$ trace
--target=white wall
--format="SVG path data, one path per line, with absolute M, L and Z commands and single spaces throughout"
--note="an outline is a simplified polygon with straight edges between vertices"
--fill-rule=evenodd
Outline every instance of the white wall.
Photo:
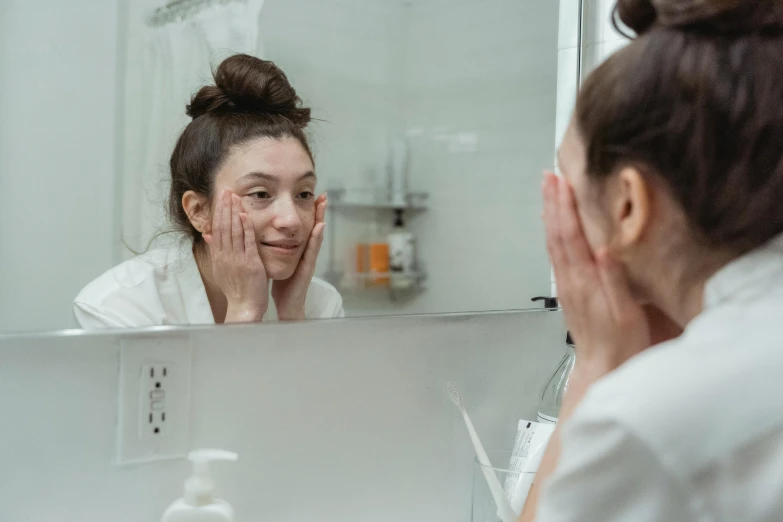
M 406 43 L 405 102 L 406 129 L 413 142 L 412 183 L 416 189 L 431 193 L 431 208 L 411 223 L 418 236 L 421 255 L 429 268 L 428 290 L 407 307 L 412 312 L 434 310 L 453 311 L 527 308 L 533 295 L 548 295 L 548 264 L 540 218 L 541 209 L 540 184 L 543 170 L 552 168 L 556 100 L 558 1 L 496 0 L 492 2 L 421 0 L 409 3 L 409 25 Z
M 63 328 L 72 324 L 71 301 L 84 284 L 111 266 L 114 246 L 114 130 L 115 122 L 118 0 L 93 1 L 87 0 L 50 1 L 2 0 L 0 10 L 0 331 Z
M 402 521 L 469 522 L 473 453 L 461 417 L 446 395 L 445 383 L 452 379 L 459 385 L 476 428 L 488 449 L 510 450 L 518 419 L 535 416 L 540 390 L 564 351 L 562 315 L 554 312 L 527 312 L 497 315 L 399 318 L 185 329 L 193 345 L 191 447 L 223 447 L 239 452 L 240 462 L 215 466 L 219 494 L 233 503 L 240 521 L 398 522 Z M 60 520 L 87 522 L 133 522 L 157 520 L 170 501 L 179 496 L 189 466 L 182 460 L 123 467 L 113 465 L 117 402 L 119 344 L 123 338 L 154 341 L 177 333 L 160 331 L 11 338 L 0 336 L 0 409 L 4 420 L 0 425 L 0 521 L 9 522 Z
M 389 138 L 401 132 L 403 121 L 401 107 L 405 20 L 403 0 L 266 0 L 261 13 L 261 32 L 265 57 L 276 62 L 285 72 L 306 106 L 311 107 L 314 120 L 309 128 L 320 189 L 341 186 L 354 189 L 371 185 L 373 179 L 381 183 Z M 331 251 L 331 239 L 335 240 L 337 267 L 341 269 L 344 255 L 353 250 L 356 240 L 367 231 L 367 221 L 376 218 L 371 211 L 350 212 L 331 210 L 330 217 L 337 226 L 329 229 L 319 259 L 319 275 L 326 272 Z
M 417 236 L 421 258 L 428 272 L 427 290 L 413 298 L 392 303 L 384 291 L 343 292 L 348 315 L 365 315 L 526 308 L 532 296 L 549 293 L 548 268 L 540 219 L 540 172 L 553 166 L 557 72 L 558 2 L 499 0 L 484 2 L 469 0 L 364 1 L 334 0 L 329 2 L 268 0 L 261 15 L 267 56 L 280 64 L 324 123 L 316 124 L 314 135 L 319 175 L 327 186 L 336 182 L 350 188 L 366 187 L 373 176 L 382 185 L 388 141 L 396 136 L 407 135 L 411 143 L 411 189 L 430 193 L 430 210 L 409 216 L 409 225 Z M 353 263 L 355 242 L 367 237 L 370 221 L 379 220 L 385 230 L 392 224 L 391 212 L 331 210 L 337 217 L 337 258 Z M 328 248 L 320 261 L 323 274 Z
M 584 78 L 596 67 L 612 54 L 627 44 L 628 40 L 613 27 L 612 20 L 612 13 L 616 0 L 585 0 L 584 42 L 585 46 L 582 71 Z
M 614 29 L 612 22 L 612 11 L 616 0 L 584 0 L 584 15 L 579 11 L 580 0 L 560 0 L 560 22 L 558 44 L 557 112 L 556 121 L 556 143 L 558 147 L 573 114 L 579 86 L 591 71 L 613 53 L 627 44 L 628 40 Z M 580 44 L 582 47 L 581 79 L 577 77 Z M 583 32 L 580 43 L 579 23 L 583 16 Z

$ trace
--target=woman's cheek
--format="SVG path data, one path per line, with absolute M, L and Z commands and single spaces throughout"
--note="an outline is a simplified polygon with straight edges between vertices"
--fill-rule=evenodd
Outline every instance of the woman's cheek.
M 583 203 L 580 199 L 579 194 L 575 192 L 577 216 L 581 225 L 583 234 L 590 248 L 594 252 L 605 244 L 604 239 L 605 235 L 600 224 L 599 220 L 594 213 L 596 209 L 586 208 L 590 203 Z
M 264 227 L 269 224 L 273 217 L 273 212 L 266 208 L 252 208 L 252 207 L 248 209 L 247 214 L 256 227 Z
M 306 230 L 312 231 L 315 223 L 315 210 L 313 209 L 312 211 L 308 210 L 301 218 Z

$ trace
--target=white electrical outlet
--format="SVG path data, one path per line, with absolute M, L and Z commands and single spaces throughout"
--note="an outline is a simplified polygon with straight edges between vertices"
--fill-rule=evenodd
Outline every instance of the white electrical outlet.
M 156 337 L 143 336 L 127 338 L 121 340 L 119 386 L 119 400 L 117 462 L 121 464 L 177 458 L 185 456 L 189 450 L 191 349 L 189 338 L 185 335 Z
M 163 361 L 153 363 L 143 364 L 141 371 L 141 381 L 139 403 L 139 437 L 144 440 L 167 437 L 168 433 L 166 427 L 177 421 L 169 416 L 168 425 L 165 420 L 168 412 L 167 403 L 167 393 L 171 401 L 171 382 L 177 382 L 175 378 L 180 370 L 176 363 Z

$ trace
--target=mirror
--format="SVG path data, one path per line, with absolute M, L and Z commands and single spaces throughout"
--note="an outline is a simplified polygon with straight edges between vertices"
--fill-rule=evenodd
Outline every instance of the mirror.
M 313 117 L 306 129 L 318 182 L 313 194 L 328 193 L 323 241 L 312 272 L 326 289 L 317 300 L 308 289 L 306 318 L 437 313 L 529 308 L 531 297 L 549 294 L 550 274 L 540 217 L 540 172 L 553 166 L 558 80 L 559 2 L 535 0 L 172 0 L 113 0 L 83 9 L 79 2 L 44 0 L 30 4 L 15 1 L 0 8 L 0 115 L 0 205 L 3 245 L 0 249 L 0 331 L 45 330 L 78 327 L 72 301 L 85 287 L 111 269 L 112 284 L 93 286 L 81 309 L 86 316 L 103 318 L 90 328 L 202 323 L 230 315 L 226 303 L 216 303 L 188 236 L 171 232 L 167 212 L 171 174 L 168 164 L 177 139 L 190 120 L 184 108 L 199 87 L 213 83 L 209 69 L 237 51 L 275 62 Z M 291 284 L 279 283 L 281 300 L 269 297 L 270 312 L 263 320 L 294 318 L 298 295 Z M 122 308 L 147 284 L 153 304 Z M 154 252 L 175 252 L 190 260 L 168 266 Z M 127 302 L 105 313 L 95 307 L 113 300 Z M 308 247 L 271 244 L 275 249 Z

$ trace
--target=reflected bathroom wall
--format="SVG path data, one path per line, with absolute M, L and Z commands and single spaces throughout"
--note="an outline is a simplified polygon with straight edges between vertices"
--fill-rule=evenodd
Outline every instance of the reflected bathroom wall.
M 294 1 L 268 0 L 261 15 L 266 55 L 281 64 L 321 122 L 314 126 L 318 169 L 327 189 L 333 187 L 356 193 L 375 192 L 385 184 L 392 141 L 401 137 L 409 142 L 409 190 L 427 195 L 425 209 L 406 212 L 406 224 L 415 236 L 423 290 L 390 297 L 385 285 L 364 285 L 348 277 L 355 268 L 356 245 L 388 232 L 395 218 L 392 210 L 367 208 L 331 209 L 334 239 L 318 261 L 321 268 L 343 292 L 347 316 L 528 308 L 529 298 L 549 291 L 549 272 L 540 223 L 539 179 L 543 169 L 551 168 L 554 153 L 557 70 L 558 2 L 496 0 L 492 2 L 424 0 L 392 2 L 378 0 L 365 2 L 298 0 Z
M 82 286 L 114 263 L 119 251 L 119 224 L 115 217 L 117 96 L 119 29 L 119 0 L 95 2 L 88 0 L 30 2 L 22 0 L 3 0 L 0 4 L 0 178 L 0 330 L 47 330 L 73 326 L 71 302 Z
M 529 0 L 265 0 L 258 18 L 257 54 L 279 63 L 316 118 L 310 126 L 320 189 L 330 191 L 327 231 L 316 274 L 339 287 L 347 316 L 408 314 L 528 308 L 530 297 L 549 293 L 549 271 L 540 223 L 539 179 L 542 170 L 552 167 L 554 153 L 559 1 Z M 149 238 L 166 227 L 163 210 L 168 183 L 167 156 L 182 125 L 187 94 L 209 80 L 209 66 L 236 49 L 220 46 L 207 61 L 189 70 L 192 85 L 171 105 L 177 116 L 164 139 L 154 140 L 160 154 L 148 158 L 149 77 L 144 67 L 149 58 L 150 29 L 145 20 L 165 0 L 108 0 L 95 9 L 84 0 L 66 2 L 8 0 L 0 6 L 0 205 L 0 331 L 43 330 L 74 327 L 71 302 L 81 288 L 108 269 L 146 248 Z M 392 144 L 407 143 L 408 192 L 419 198 L 404 209 L 404 222 L 416 242 L 415 285 L 395 292 L 388 277 L 359 272 L 357 245 L 384 242 L 396 218 L 393 209 L 377 199 L 386 190 Z M 172 77 L 193 64 L 175 63 Z

